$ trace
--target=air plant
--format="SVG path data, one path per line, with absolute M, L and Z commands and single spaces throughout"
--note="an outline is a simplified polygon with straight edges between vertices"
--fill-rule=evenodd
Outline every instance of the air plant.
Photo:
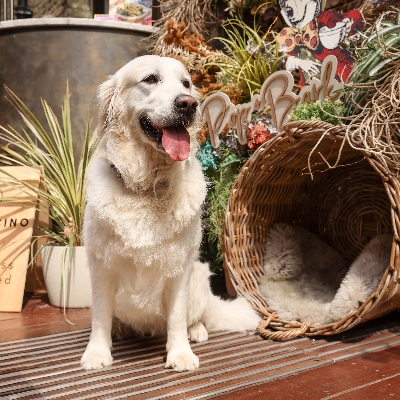
M 400 61 L 400 25 L 397 19 L 397 23 L 384 20 L 385 15 L 383 15 L 368 32 L 364 33 L 365 39 L 362 45 L 358 50 L 359 57 L 356 61 L 350 76 L 350 81 L 346 86 L 346 94 L 344 100 L 346 104 L 346 114 L 351 117 L 361 107 L 362 109 L 374 93 L 376 89 L 374 84 L 384 79 L 390 71 L 390 67 L 396 62 Z
M 238 19 L 229 19 L 223 26 L 226 36 L 216 38 L 225 46 L 225 53 L 220 53 L 216 56 L 212 56 L 204 67 L 218 67 L 221 71 L 220 78 L 224 83 L 237 88 L 242 92 L 242 102 L 249 101 L 253 95 L 259 93 L 263 83 L 269 76 L 280 68 L 280 57 L 278 53 L 278 47 L 275 41 L 266 41 L 267 34 L 261 36 L 257 28 L 252 29 L 242 21 Z

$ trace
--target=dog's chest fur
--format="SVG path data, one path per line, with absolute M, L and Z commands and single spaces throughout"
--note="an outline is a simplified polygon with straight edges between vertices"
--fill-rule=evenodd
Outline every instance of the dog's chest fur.
M 206 194 L 206 183 L 200 165 L 194 156 L 189 160 L 179 164 L 174 173 L 159 191 L 135 192 L 125 187 L 100 149 L 89 169 L 88 190 L 89 195 L 85 212 L 85 222 L 90 229 L 84 228 L 84 243 L 90 243 L 90 248 L 97 248 L 99 253 L 91 255 L 100 261 L 96 267 L 111 269 L 117 283 L 116 312 L 117 316 L 126 323 L 135 323 L 127 320 L 129 315 L 143 313 L 150 317 L 149 325 L 154 324 L 153 317 L 164 315 L 163 294 L 167 280 L 183 273 L 185 268 L 190 268 L 198 256 L 198 251 L 201 239 L 201 206 Z M 142 314 L 140 321 L 146 320 Z

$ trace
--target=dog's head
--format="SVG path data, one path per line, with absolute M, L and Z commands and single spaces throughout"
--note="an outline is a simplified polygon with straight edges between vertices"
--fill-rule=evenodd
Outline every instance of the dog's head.
M 170 58 L 148 55 L 134 59 L 123 67 L 100 86 L 98 94 L 100 102 L 100 110 L 99 133 L 109 132 L 113 134 L 135 135 L 135 140 L 149 144 L 156 151 L 168 154 L 173 161 L 184 161 L 190 154 L 190 139 L 195 140 L 189 133 L 188 128 L 193 125 L 197 117 L 198 95 L 192 84 L 190 76 L 182 63 L 174 59 Z

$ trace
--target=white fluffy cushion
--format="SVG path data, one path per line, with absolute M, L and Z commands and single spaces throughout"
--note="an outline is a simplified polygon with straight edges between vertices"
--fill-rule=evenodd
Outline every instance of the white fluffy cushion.
M 385 269 L 389 264 L 392 236 L 388 234 L 379 235 L 370 242 L 356 260 L 350 267 L 342 255 L 315 235 L 299 227 L 289 225 L 285 223 L 276 223 L 269 229 L 264 258 L 264 274 L 259 283 L 261 292 L 266 299 L 268 306 L 278 314 L 280 318 L 286 320 L 307 321 L 317 323 L 328 323 L 337 321 L 356 309 L 375 291 Z
M 347 264 L 343 256 L 316 236 L 316 235 L 296 226 L 292 226 L 284 223 L 276 223 L 269 230 L 264 259 L 264 274 L 260 282 L 260 290 L 265 297 L 270 308 L 278 313 L 279 317 L 286 320 L 321 322 L 321 318 L 327 314 L 332 300 L 348 268 Z
M 329 309 L 328 321 L 333 322 L 341 319 L 352 312 L 356 311 L 364 302 L 376 289 L 382 277 L 385 270 L 389 266 L 393 236 L 389 234 L 381 234 L 372 239 L 359 256 L 352 264 L 333 300 Z

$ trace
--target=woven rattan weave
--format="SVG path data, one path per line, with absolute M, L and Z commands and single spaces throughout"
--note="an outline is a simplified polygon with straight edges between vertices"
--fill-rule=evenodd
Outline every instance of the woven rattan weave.
M 399 265 L 399 239 L 400 221 L 399 212 L 400 186 L 396 171 L 389 171 L 379 156 L 352 148 L 345 138 L 345 131 L 343 127 L 315 121 L 298 121 L 287 124 L 285 131 L 260 147 L 243 167 L 233 187 L 226 214 L 225 235 L 225 265 L 236 291 L 247 298 L 264 317 L 257 330 L 265 338 L 283 340 L 299 336 L 332 335 L 348 329 L 360 323 L 386 314 L 400 306 Z M 383 232 L 394 233 L 391 261 L 376 291 L 360 306 L 358 310 L 333 324 L 325 325 L 282 320 L 270 310 L 258 287 L 258 281 L 262 274 L 263 256 L 268 230 L 274 222 L 284 222 L 300 226 L 316 234 L 339 251 L 352 263 L 366 244 L 376 235 Z

